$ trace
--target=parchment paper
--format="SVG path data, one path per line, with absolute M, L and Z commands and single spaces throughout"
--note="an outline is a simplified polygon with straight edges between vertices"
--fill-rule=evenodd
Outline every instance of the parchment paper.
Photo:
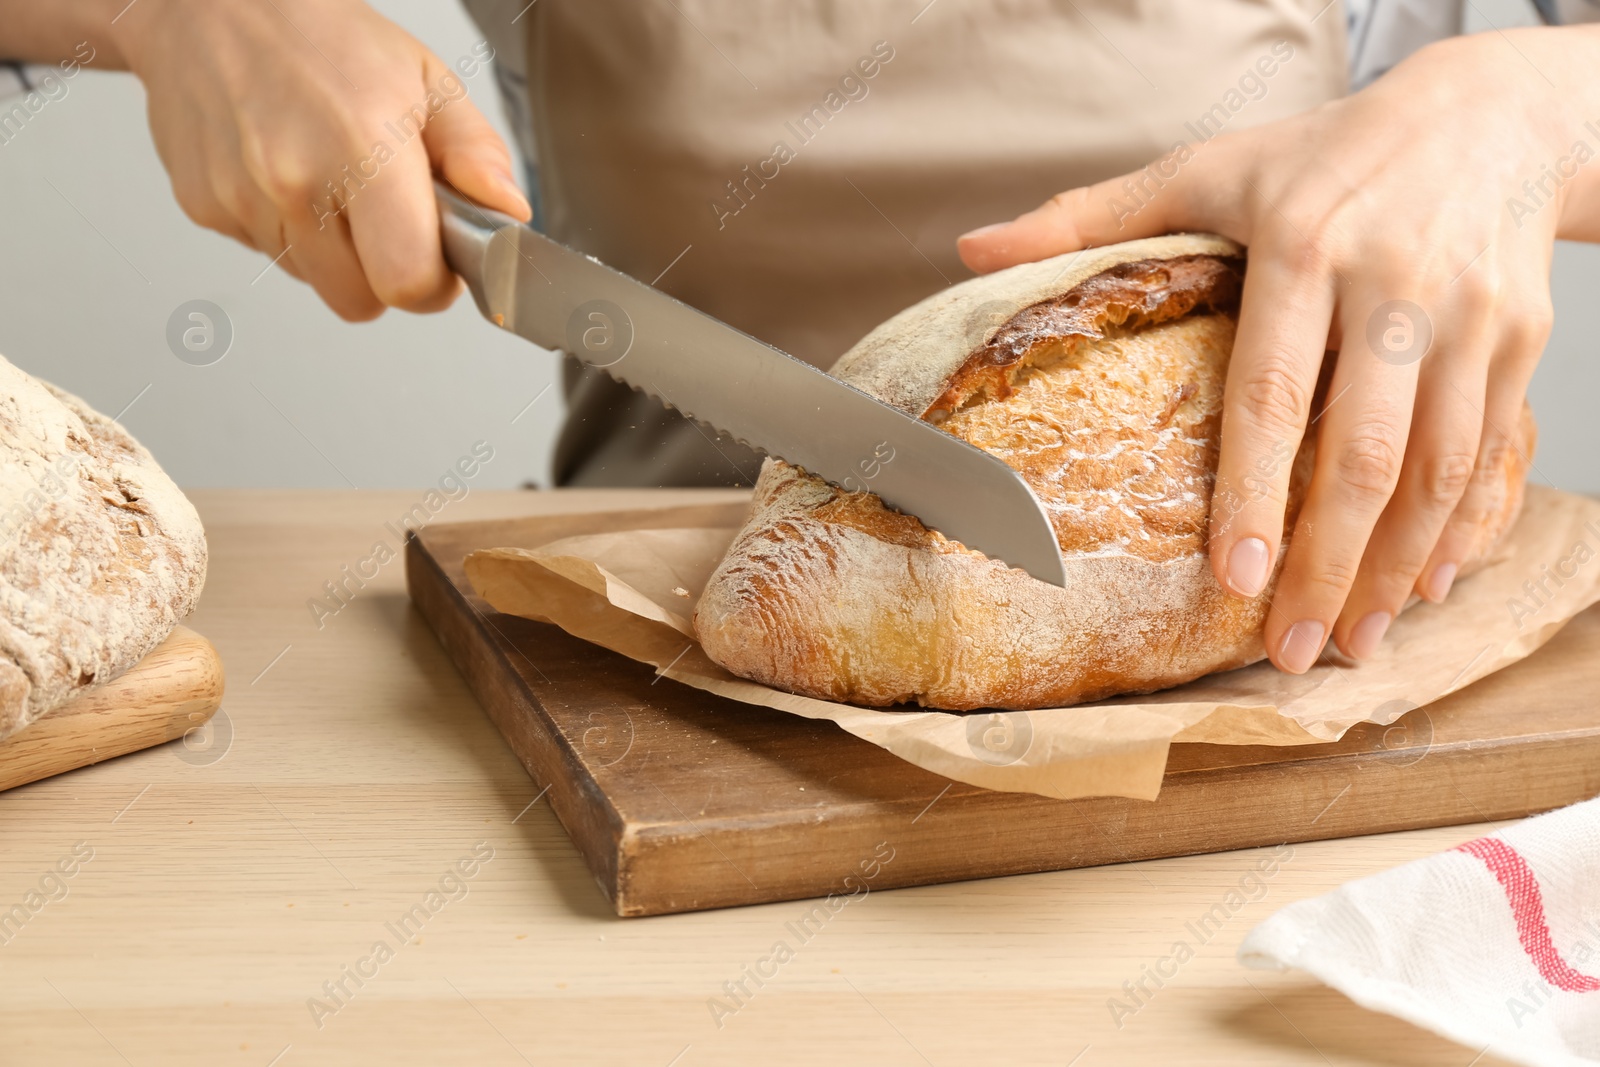
M 1529 655 L 1578 612 L 1600 599 L 1600 501 L 1529 485 L 1523 513 L 1485 568 L 1457 582 L 1444 604 L 1417 603 L 1395 620 L 1376 656 L 1355 666 L 1332 652 L 1302 677 L 1282 674 L 1265 661 L 1157 693 L 1056 709 L 958 714 L 908 707 L 873 710 L 798 696 L 735 677 L 708 660 L 695 640 L 691 615 L 702 588 L 735 534 L 735 528 L 636 530 L 570 537 L 534 549 L 498 548 L 471 553 L 465 566 L 477 592 L 498 611 L 554 623 L 574 635 L 653 666 L 669 678 L 728 698 L 834 723 L 924 769 L 987 788 L 1069 798 L 1102 794 L 1152 800 L 1158 795 L 1170 742 L 1291 745 L 1334 741 L 1360 721 L 1389 725 L 1400 716 Z

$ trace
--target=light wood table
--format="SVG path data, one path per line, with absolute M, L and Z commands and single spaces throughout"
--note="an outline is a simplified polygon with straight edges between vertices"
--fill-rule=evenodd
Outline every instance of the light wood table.
M 1262 898 L 1248 905 L 1136 1015 L 1114 1024 L 1107 1000 L 1168 948 L 1254 864 L 1255 853 L 1232 853 L 884 892 L 857 899 L 802 944 L 789 928 L 811 909 L 801 902 L 644 919 L 615 919 L 559 825 L 406 599 L 398 556 L 320 626 L 307 602 L 374 550 L 420 492 L 196 492 L 210 536 L 213 562 L 201 608 L 189 623 L 217 644 L 229 669 L 229 692 L 210 748 L 173 744 L 0 794 L 0 912 L 42 885 L 57 896 L 0 945 L 0 1064 L 276 1065 L 761 1064 L 1230 1064 L 1471 1064 L 1478 1053 L 1359 1007 L 1301 975 L 1245 971 L 1233 957 L 1248 928 L 1284 904 L 1461 842 L 1490 828 L 1479 825 L 1296 846 Z M 718 491 L 474 493 L 444 508 L 434 521 L 729 499 Z M 759 989 L 744 975 L 782 939 L 796 951 Z M 752 995 L 718 1026 L 712 1002 L 742 978 Z M 465 878 L 445 877 L 476 848 L 493 856 Z M 64 859 L 75 874 L 58 882 L 46 876 Z M 394 934 L 409 911 L 415 937 Z

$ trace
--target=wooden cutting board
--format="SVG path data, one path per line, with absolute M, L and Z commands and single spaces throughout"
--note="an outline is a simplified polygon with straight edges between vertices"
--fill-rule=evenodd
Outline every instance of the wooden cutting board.
M 501 546 L 533 547 L 571 534 L 628 528 L 737 525 L 745 508 L 734 504 L 428 526 L 407 545 L 410 596 L 524 765 L 583 855 L 618 915 L 638 916 L 852 892 L 860 882 L 845 883 L 887 845 L 893 862 L 876 866 L 872 889 L 996 876 L 1524 816 L 1600 794 L 1600 606 L 1578 617 L 1538 653 L 1388 727 L 1358 726 L 1338 743 L 1294 747 L 1173 745 L 1162 793 L 1154 803 L 1110 797 L 1065 801 L 971 787 L 921 770 L 832 725 L 726 700 L 656 676 L 653 669 L 572 637 L 553 626 L 497 614 L 472 595 L 461 562 L 472 549 Z
M 83 693 L 0 743 L 0 791 L 170 741 L 206 726 L 221 705 L 225 678 L 221 661 L 211 643 L 195 632 L 179 625 L 165 641 L 116 680 Z

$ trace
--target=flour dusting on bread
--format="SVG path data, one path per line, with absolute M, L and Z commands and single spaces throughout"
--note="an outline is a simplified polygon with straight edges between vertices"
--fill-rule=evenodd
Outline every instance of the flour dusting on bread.
M 1222 238 L 1184 235 L 1118 245 L 1026 265 L 960 284 L 901 313 L 873 331 L 837 363 L 835 375 L 999 457 L 1021 473 L 1050 514 L 1063 554 L 1067 583 L 1060 589 L 943 537 L 867 493 L 847 492 L 778 460 L 764 463 L 749 517 L 697 604 L 695 626 L 708 656 L 735 674 L 806 695 L 874 706 L 908 703 L 953 710 L 1050 707 L 1164 688 L 1263 658 L 1261 633 L 1274 583 L 1252 600 L 1227 596 L 1213 578 L 1206 552 L 1225 386 L 1244 268 L 1243 250 Z M 1292 528 L 1314 461 L 1313 439 L 1291 456 L 1286 530 Z M 1519 500 L 1526 464 L 1512 457 L 1504 470 L 1508 500 Z M 1513 505 L 1485 522 L 1484 550 L 1516 517 Z
M 146 450 L 119 425 L 75 397 L 38 380 L 0 358 L 0 738 L 28 724 L 80 690 L 113 679 L 158 645 L 193 607 L 203 585 L 207 556 L 203 529 L 194 508 Z

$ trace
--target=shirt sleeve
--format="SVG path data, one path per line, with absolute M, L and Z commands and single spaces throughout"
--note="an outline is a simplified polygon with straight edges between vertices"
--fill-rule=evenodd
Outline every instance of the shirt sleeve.
M 1343 0 L 1347 31 L 1349 72 L 1352 91 L 1363 88 L 1423 46 L 1462 33 L 1464 25 L 1464 0 Z
M 1352 90 L 1363 88 L 1424 45 L 1464 32 L 1465 0 L 1342 0 L 1347 26 L 1349 69 Z M 1600 21 L 1600 0 L 1527 0 L 1530 12 L 1548 26 Z
M 1600 0 L 1531 0 L 1545 24 L 1564 25 L 1600 21 Z

